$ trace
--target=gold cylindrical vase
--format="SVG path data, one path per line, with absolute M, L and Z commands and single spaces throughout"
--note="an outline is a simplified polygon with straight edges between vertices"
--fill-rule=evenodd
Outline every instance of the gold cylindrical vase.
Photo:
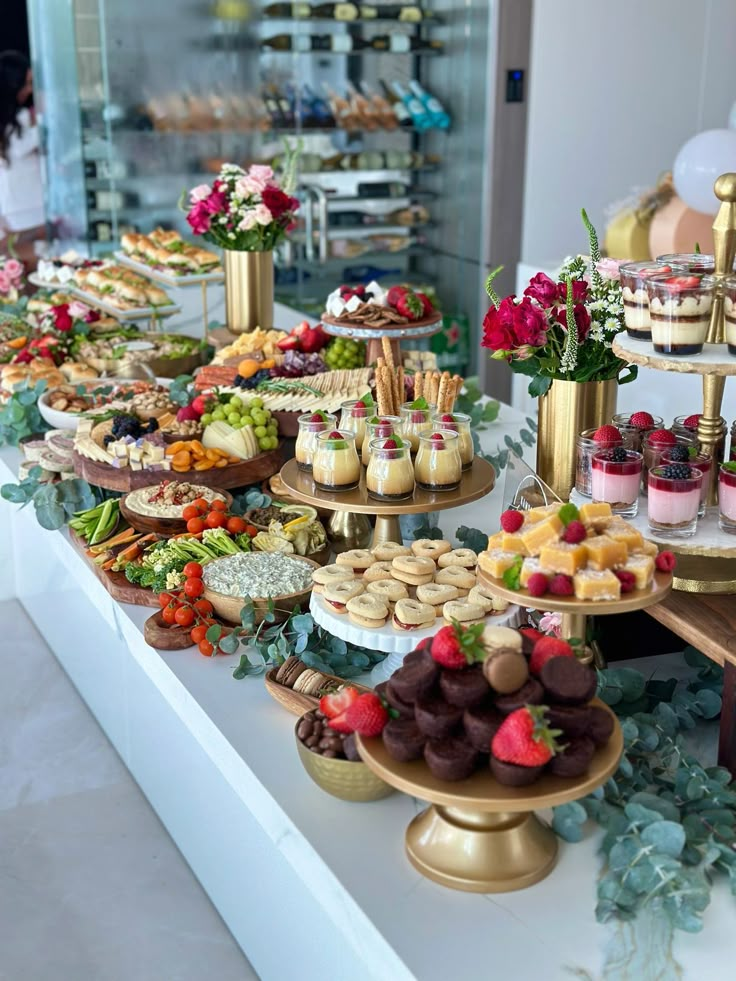
M 274 282 L 273 251 L 242 251 L 224 250 L 225 298 L 227 327 L 230 332 L 237 333 L 249 332 L 259 327 L 267 330 L 273 328 Z
M 610 422 L 616 410 L 618 382 L 614 379 L 600 382 L 579 382 L 554 380 L 548 392 L 539 399 L 538 431 L 537 436 L 537 473 L 548 486 L 565 502 L 568 498 L 571 490 L 575 484 L 577 443 L 577 436 L 584 430 L 598 427 Z

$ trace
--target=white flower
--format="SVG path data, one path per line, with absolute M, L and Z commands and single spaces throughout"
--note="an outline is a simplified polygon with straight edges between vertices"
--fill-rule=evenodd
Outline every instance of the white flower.
M 621 327 L 620 323 L 617 319 L 613 318 L 609 318 L 605 320 L 604 328 L 608 331 L 617 332 Z
M 270 210 L 262 203 L 256 206 L 254 210 L 255 219 L 257 223 L 263 226 L 269 225 L 273 220 L 273 216 Z
M 236 234 L 235 233 L 231 231 L 232 232 L 228 232 L 228 237 L 230 240 L 234 240 L 236 238 Z

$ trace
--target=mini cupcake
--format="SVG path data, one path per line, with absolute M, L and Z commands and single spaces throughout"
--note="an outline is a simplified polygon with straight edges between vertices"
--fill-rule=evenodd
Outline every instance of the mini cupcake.
M 431 772 L 438 780 L 455 781 L 465 779 L 471 775 L 476 765 L 478 758 L 478 752 L 467 742 L 461 738 L 453 738 L 428 741 L 424 749 L 424 758 Z
M 416 723 L 427 738 L 434 740 L 441 740 L 449 738 L 457 728 L 462 719 L 463 709 L 457 706 L 451 705 L 439 694 L 425 696 L 415 702 L 414 709 Z
M 392 758 L 399 762 L 409 762 L 422 758 L 426 741 L 426 737 L 421 731 L 413 719 L 400 719 L 390 719 L 382 731 L 382 739 L 387 751 Z

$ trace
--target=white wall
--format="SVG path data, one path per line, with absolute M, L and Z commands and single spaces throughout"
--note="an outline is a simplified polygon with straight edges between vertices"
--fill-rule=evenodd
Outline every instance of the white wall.
M 671 168 L 677 151 L 687 138 L 704 129 L 726 127 L 729 110 L 736 97 L 736 0 L 618 0 L 614 3 L 586 0 L 536 0 L 534 5 L 529 85 L 529 104 L 522 261 L 555 266 L 566 254 L 585 250 L 586 237 L 578 215 L 584 205 L 602 235 L 605 208 L 640 187 L 652 186 L 661 172 Z

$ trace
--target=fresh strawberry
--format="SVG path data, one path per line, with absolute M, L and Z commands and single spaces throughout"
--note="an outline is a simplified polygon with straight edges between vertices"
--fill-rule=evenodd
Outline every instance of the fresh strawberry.
M 559 749 L 554 739 L 561 734 L 561 730 L 550 729 L 546 723 L 546 706 L 526 706 L 509 714 L 502 723 L 493 738 L 491 748 L 493 756 L 499 760 L 521 766 L 533 767 L 545 765 Z
M 519 530 L 524 523 L 524 519 L 521 512 L 513 509 L 508 509 L 501 514 L 500 521 L 501 527 L 503 531 L 512 534 Z
M 442 627 L 432 639 L 430 652 L 433 659 L 447 669 L 455 670 L 485 659 L 486 653 L 480 641 L 483 630 L 483 624 L 476 624 L 466 628 L 456 621 L 452 624 Z
M 353 732 L 352 728 L 348 723 L 346 717 L 347 713 L 346 711 L 328 720 L 328 726 L 338 732 L 345 734 L 349 734 Z
M 655 560 L 655 565 L 658 571 L 667 572 L 672 572 L 676 565 L 676 556 L 670 551 L 662 551 L 657 556 Z
M 643 429 L 651 427 L 654 423 L 654 419 L 652 415 L 645 411 L 639 411 L 632 414 L 629 421 L 631 425 L 639 429 Z
M 296 336 L 300 336 L 310 329 L 310 324 L 305 320 L 302 321 L 292 329 L 290 333 Z
M 396 311 L 403 317 L 410 321 L 418 320 L 422 317 L 423 311 L 423 304 L 413 292 L 408 292 L 400 298 L 396 305 Z
M 573 595 L 574 591 L 573 579 L 569 576 L 564 574 L 555 574 L 550 580 L 548 585 L 549 591 L 552 595 L 568 596 Z
M 191 403 L 191 406 L 197 414 L 199 416 L 203 415 L 206 411 L 206 399 L 204 395 L 199 395 L 195 397 Z
M 697 288 L 700 284 L 701 279 L 699 276 L 677 276 L 668 278 L 663 282 L 677 290 L 683 290 Z
M 393 286 L 388 290 L 386 298 L 389 305 L 395 309 L 398 303 L 409 291 L 407 287 L 401 286 Z
M 397 449 L 398 445 L 395 439 L 391 438 L 388 438 L 383 445 L 383 449 Z
M 525 638 L 534 644 L 545 635 L 538 630 L 532 627 L 523 627 L 518 630 Z
M 676 437 L 670 430 L 662 429 L 658 429 L 649 433 L 647 438 L 650 444 L 664 445 L 669 446 L 676 444 Z
M 325 332 L 320 323 L 313 328 L 306 324 L 306 329 L 302 330 L 298 337 L 301 351 L 305 353 L 316 353 L 322 350 L 331 338 Z
M 620 430 L 616 427 L 612 425 L 605 425 L 600 427 L 599 427 L 593 435 L 593 440 L 596 442 L 605 442 L 620 441 L 622 437 Z
M 624 594 L 634 591 L 636 584 L 636 579 L 633 573 L 623 570 L 614 570 L 614 573 L 621 583 L 621 593 Z
M 423 310 L 423 316 L 426 317 L 430 315 L 434 312 L 434 307 L 430 300 L 424 293 L 416 291 L 415 294 L 419 299 L 422 304 Z
M 546 594 L 548 587 L 548 579 L 543 573 L 539 572 L 531 575 L 527 583 L 527 589 L 531 597 L 540 597 Z
M 389 715 L 380 698 L 372 691 L 361 695 L 348 707 L 345 713 L 346 724 L 350 726 L 353 731 L 364 737 L 372 737 L 380 735 L 389 719 Z
M 568 523 L 562 536 L 562 538 L 566 543 L 577 544 L 585 540 L 587 536 L 587 532 L 585 527 L 580 521 L 574 520 Z
M 698 428 L 701 415 L 699 414 L 694 414 L 687 417 L 683 422 L 683 427 L 694 430 Z
M 294 335 L 288 335 L 288 336 L 278 341 L 276 346 L 283 352 L 300 349 L 300 340 L 298 336 Z
M 551 636 L 543 636 L 535 645 L 529 663 L 529 669 L 532 674 L 538 675 L 543 665 L 552 658 L 561 656 L 570 657 L 575 657 L 574 652 L 570 644 L 559 638 Z
M 335 718 L 345 712 L 350 705 L 358 699 L 359 695 L 357 689 L 347 686 L 340 690 L 325 695 L 320 699 L 319 706 L 320 711 L 329 719 Z

